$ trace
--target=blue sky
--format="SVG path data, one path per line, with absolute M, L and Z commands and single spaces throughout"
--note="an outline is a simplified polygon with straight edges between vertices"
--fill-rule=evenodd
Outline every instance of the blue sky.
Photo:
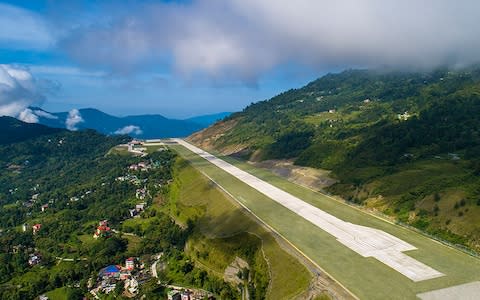
M 0 43 L 0 63 L 18 65 L 28 68 L 34 77 L 51 81 L 56 85 L 55 91 L 46 95 L 38 105 L 49 111 L 65 111 L 75 108 L 94 107 L 115 115 L 158 113 L 169 117 L 182 118 L 198 115 L 227 111 L 238 111 L 252 102 L 267 99 L 287 89 L 300 86 L 315 78 L 320 73 L 315 70 L 296 68 L 288 65 L 272 69 L 256 78 L 254 82 L 245 82 L 236 78 L 230 78 L 225 81 L 203 77 L 202 74 L 196 74 L 199 78 L 186 77 L 172 70 L 172 59 L 167 52 L 164 58 L 160 59 L 147 67 L 143 66 L 124 72 L 106 66 L 89 64 L 71 57 L 68 53 L 54 45 L 43 45 L 43 41 L 35 40 L 31 41 L 17 40 L 12 46 L 11 39 L 4 38 Z M 58 11 L 53 1 L 2 1 L 2 6 L 15 9 L 22 16 L 32 14 L 36 18 L 48 23 Z M 85 10 L 96 2 L 72 2 L 72 6 L 81 7 Z M 102 8 L 97 8 L 94 18 L 101 18 L 103 13 Z M 68 19 L 71 10 L 67 9 L 63 18 Z M 12 32 L 16 26 L 21 24 L 13 24 Z M 132 0 L 128 5 L 135 5 Z M 74 22 L 68 26 L 75 26 Z
M 252 102 L 267 99 L 287 89 L 299 87 L 328 72 L 357 67 L 382 67 L 423 70 L 445 65 L 462 66 L 477 63 L 480 51 L 480 30 L 477 24 L 480 8 L 479 1 L 466 0 L 459 3 L 446 0 L 405 1 L 353 0 L 324 1 L 320 0 L 268 0 L 112 1 L 72 1 L 36 0 L 32 1 L 0 1 L 0 113 L 16 116 L 28 105 L 40 106 L 50 111 L 63 111 L 75 108 L 94 107 L 115 115 L 155 113 L 177 118 L 224 111 L 238 111 Z

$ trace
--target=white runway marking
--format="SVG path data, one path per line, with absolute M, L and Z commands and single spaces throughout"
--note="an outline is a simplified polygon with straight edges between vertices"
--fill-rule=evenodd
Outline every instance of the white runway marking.
M 172 139 L 175 141 L 233 176 L 312 223 L 333 236 L 341 243 L 364 257 L 373 257 L 404 275 L 415 282 L 439 277 L 445 275 L 401 252 L 417 249 L 414 246 L 383 231 L 368 227 L 354 224 L 339 219 L 268 183 L 192 145 L 181 139 Z
M 451 287 L 418 294 L 417 295 L 420 299 L 425 300 L 456 300 L 460 299 L 465 300 L 478 300 L 480 297 L 480 282 L 478 281 L 469 283 L 455 286 Z

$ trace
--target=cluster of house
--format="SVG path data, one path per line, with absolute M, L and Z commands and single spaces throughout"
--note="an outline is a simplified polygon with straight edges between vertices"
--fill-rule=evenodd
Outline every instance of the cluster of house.
M 139 217 L 139 214 L 144 211 L 146 207 L 146 203 L 144 202 L 138 204 L 136 204 L 134 209 L 129 209 L 129 211 L 130 217 L 135 218 L 135 217 Z
M 7 167 L 8 170 L 14 172 L 12 173 L 20 174 L 23 167 L 23 166 L 15 164 L 9 164 Z
M 30 199 L 24 202 L 23 205 L 28 208 L 31 208 L 38 202 L 40 193 L 39 195 L 38 193 L 33 195 L 32 194 L 31 199 Z M 79 197 L 76 196 L 70 197 L 69 201 L 72 202 L 76 202 L 84 198 L 92 193 L 91 189 L 87 191 Z M 49 203 L 42 204 L 40 207 L 41 212 L 46 212 L 50 205 L 55 203 L 55 200 L 52 199 L 47 202 Z
M 398 114 L 397 117 L 399 120 L 404 121 L 408 120 L 411 116 L 406 110 L 403 114 Z
M 144 265 L 136 258 L 131 257 L 125 260 L 125 266 L 117 265 L 111 265 L 104 268 L 99 272 L 96 284 L 93 284 L 90 280 L 89 285 L 90 292 L 96 299 L 100 299 L 99 293 L 108 294 L 116 289 L 117 285 L 123 285 L 124 289 L 123 296 L 130 298 L 135 297 L 138 293 L 139 285 L 150 277 L 144 267 Z
M 41 229 L 42 228 L 42 224 L 38 223 L 36 224 L 35 224 L 30 228 L 32 228 L 32 232 L 34 235 L 38 233 Z M 22 226 L 22 231 L 25 232 L 29 229 L 29 227 L 28 223 L 24 223 Z
M 37 202 L 39 194 L 37 194 L 39 193 L 32 195 L 31 199 L 28 200 L 23 203 L 24 206 L 28 208 L 30 208 Z
M 144 200 L 146 197 L 148 193 L 148 191 L 145 186 L 144 188 L 142 188 L 136 189 L 136 198 L 142 200 Z
M 172 289 L 167 293 L 167 299 L 170 300 L 196 300 L 211 299 L 215 299 L 213 295 L 213 294 L 210 293 L 203 290 L 186 288 L 174 286 L 167 286 Z
M 84 193 L 84 194 L 79 197 L 75 196 L 70 197 L 70 202 L 76 202 L 80 200 L 80 199 L 84 199 L 84 198 L 94 192 L 90 190 L 89 190 Z
M 101 221 L 100 221 L 93 235 L 93 238 L 97 239 L 100 238 L 107 238 L 111 236 L 112 232 L 111 228 L 108 226 L 108 222 L 107 220 L 103 220 Z
M 145 172 L 149 170 L 152 166 L 147 162 L 138 162 L 140 163 L 130 165 L 128 168 L 131 171 L 141 171 Z
M 139 186 L 146 183 L 147 181 L 147 179 L 142 179 L 144 180 L 139 179 L 136 175 L 128 174 L 127 175 L 121 176 L 116 178 L 115 180 L 119 182 L 129 182 L 137 186 Z
M 11 254 L 12 253 L 14 254 L 22 252 L 28 254 L 28 259 L 27 261 L 29 266 L 32 267 L 39 264 L 42 260 L 42 256 L 38 251 L 36 248 L 27 247 L 21 244 L 17 244 L 19 245 L 12 246 Z

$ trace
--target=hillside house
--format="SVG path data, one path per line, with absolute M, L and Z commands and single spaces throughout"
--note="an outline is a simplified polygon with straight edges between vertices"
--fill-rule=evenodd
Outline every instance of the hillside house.
M 129 292 L 130 294 L 135 295 L 138 291 L 139 284 L 137 280 L 133 278 L 131 279 L 129 279 L 125 280 L 125 290 Z
M 181 293 L 181 300 L 192 300 L 192 295 L 193 293 L 189 291 L 185 291 Z
M 178 291 L 172 290 L 174 291 L 169 291 L 167 295 L 167 299 L 170 300 L 181 300 L 181 295 Z
M 398 114 L 397 117 L 399 120 L 404 121 L 408 120 L 411 116 L 406 110 L 403 114 Z
M 129 211 L 130 217 L 134 218 L 135 217 L 139 214 L 138 213 L 136 209 L 129 209 Z
M 146 204 L 144 203 L 139 203 L 141 204 L 137 204 L 135 207 L 135 208 L 137 212 L 141 212 L 144 211 L 145 207 Z
M 125 264 L 125 268 L 130 271 L 134 270 L 135 266 L 135 259 L 133 257 L 129 257 L 131 258 L 126 259 Z
M 32 230 L 34 235 L 36 234 L 41 230 L 42 224 L 36 224 L 32 226 Z
M 136 198 L 142 200 L 146 198 L 147 192 L 146 188 L 142 188 L 140 189 L 136 189 Z
M 32 266 L 39 264 L 41 261 L 41 256 L 38 254 L 30 254 L 29 256 L 28 263 L 31 267 Z
M 111 265 L 102 269 L 99 273 L 99 277 L 104 278 L 119 278 L 120 276 L 121 267 L 116 265 Z
M 108 225 L 107 219 L 99 222 L 99 225 L 95 231 L 94 235 L 92 236 L 96 239 L 103 237 L 105 238 L 111 236 L 111 229 Z

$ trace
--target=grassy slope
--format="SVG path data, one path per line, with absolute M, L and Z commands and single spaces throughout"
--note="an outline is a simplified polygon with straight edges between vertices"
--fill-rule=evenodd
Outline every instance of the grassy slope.
M 189 165 L 180 164 L 177 170 L 176 180 L 172 189 L 172 198 L 177 200 L 169 203 L 169 208 L 173 215 L 181 222 L 195 217 L 198 221 L 197 226 L 198 232 L 188 244 L 189 252 L 195 257 L 198 263 L 209 271 L 223 275 L 223 271 L 233 260 L 242 247 L 238 242 L 254 243 L 260 239 L 263 251 L 272 275 L 271 282 L 267 295 L 268 299 L 290 298 L 305 290 L 308 286 L 311 276 L 305 267 L 294 258 L 281 249 L 271 234 L 255 221 L 205 177 Z M 259 263 L 264 259 L 257 254 L 255 258 Z M 200 257 L 196 256 L 194 252 L 201 253 Z M 208 252 L 208 256 L 204 258 L 204 252 Z
M 174 150 L 191 161 L 194 166 L 209 175 L 248 207 L 256 214 L 282 234 L 355 294 L 362 299 L 414 299 L 417 293 L 473 281 L 480 279 L 480 260 L 443 245 L 412 231 L 402 228 L 366 214 L 350 206 L 341 204 L 337 201 L 289 182 L 266 171 L 254 168 L 244 163 L 230 159 L 230 162 L 273 184 L 342 219 L 347 221 L 380 229 L 392 234 L 416 246 L 418 250 L 408 252 L 409 255 L 429 265 L 447 275 L 439 278 L 416 283 L 372 258 L 364 258 L 340 244 L 331 236 L 320 230 L 312 224 L 266 197 L 248 186 L 180 146 L 173 146 Z
M 45 294 L 49 299 L 54 300 L 69 300 L 68 297 L 67 293 L 69 288 L 65 287 L 61 287 L 54 290 L 50 291 Z

